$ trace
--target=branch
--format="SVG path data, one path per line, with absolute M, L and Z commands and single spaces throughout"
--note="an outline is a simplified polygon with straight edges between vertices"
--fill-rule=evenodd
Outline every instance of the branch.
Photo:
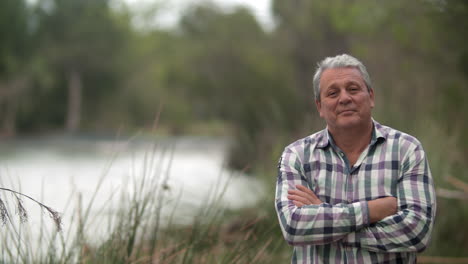
M 460 263 L 468 263 L 468 258 L 464 258 L 448 257 L 444 257 L 426 256 L 418 256 L 418 263 Z
M 441 188 L 437 188 L 436 192 L 437 196 L 444 198 L 454 199 L 467 200 L 468 200 L 468 193 L 466 193 L 459 191 L 450 190 Z
M 468 194 L 468 183 L 465 183 L 465 182 L 454 177 L 449 175 L 450 176 L 447 176 L 446 180 L 456 188 L 457 188 L 462 191 Z

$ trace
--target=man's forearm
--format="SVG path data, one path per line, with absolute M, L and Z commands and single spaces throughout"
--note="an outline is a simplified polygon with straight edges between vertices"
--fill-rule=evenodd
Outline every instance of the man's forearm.
M 369 218 L 369 222 L 371 223 L 375 223 L 385 218 L 386 217 L 397 213 L 397 199 L 394 197 L 386 197 L 377 199 L 368 202 Z

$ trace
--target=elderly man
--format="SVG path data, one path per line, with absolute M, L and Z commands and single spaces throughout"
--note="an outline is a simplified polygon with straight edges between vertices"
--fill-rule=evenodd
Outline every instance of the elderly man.
M 435 215 L 435 196 L 433 182 L 425 153 L 419 141 L 412 136 L 380 124 L 372 119 L 371 112 L 374 106 L 374 93 L 368 73 L 364 65 L 354 57 L 345 54 L 334 57 L 329 57 L 321 62 L 314 76 L 315 104 L 320 115 L 326 122 L 327 128 L 293 143 L 286 147 L 280 159 L 276 193 L 276 210 L 284 237 L 294 248 L 292 263 L 416 263 L 416 253 L 425 249 L 429 241 Z

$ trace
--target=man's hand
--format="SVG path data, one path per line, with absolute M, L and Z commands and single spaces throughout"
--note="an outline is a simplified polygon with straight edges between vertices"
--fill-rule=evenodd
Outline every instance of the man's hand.
M 368 204 L 369 211 L 370 223 L 374 223 L 379 221 L 386 217 L 397 213 L 397 199 L 394 197 L 383 197 L 385 198 L 381 198 L 369 201 Z
M 317 204 L 321 204 L 322 202 L 313 192 L 313 191 L 306 187 L 301 185 L 296 185 L 297 190 L 289 190 L 288 193 L 288 199 L 292 200 L 294 204 L 298 207 L 301 207 L 305 205 Z

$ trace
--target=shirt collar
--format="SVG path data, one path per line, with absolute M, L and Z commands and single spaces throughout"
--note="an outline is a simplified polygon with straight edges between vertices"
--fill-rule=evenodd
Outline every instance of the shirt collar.
M 387 139 L 388 133 L 388 126 L 387 128 L 383 126 L 379 123 L 373 119 L 372 119 L 374 126 L 373 137 L 372 135 L 371 145 L 372 145 L 379 141 L 384 141 Z
M 372 118 L 373 126 L 372 136 L 371 140 L 370 145 L 373 145 L 380 141 L 384 141 L 386 140 L 388 135 L 388 131 L 379 123 L 373 119 Z M 333 146 L 334 146 L 334 142 L 332 137 L 329 132 L 327 126 L 327 128 L 321 131 L 321 136 L 318 138 L 317 143 L 317 148 L 322 149 L 327 147 L 331 144 Z

